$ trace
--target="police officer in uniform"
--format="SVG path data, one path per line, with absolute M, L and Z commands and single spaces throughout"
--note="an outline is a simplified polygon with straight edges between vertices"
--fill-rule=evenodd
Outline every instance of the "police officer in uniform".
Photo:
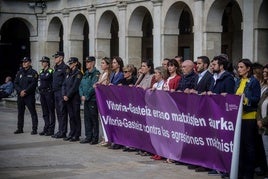
M 96 99 L 95 90 L 93 86 L 98 80 L 100 74 L 99 70 L 95 67 L 95 57 L 93 56 L 88 56 L 90 57 L 86 57 L 86 68 L 87 70 L 84 75 L 80 84 L 79 89 L 79 93 L 81 97 L 81 99 L 84 103 L 84 115 L 85 135 L 87 137 L 80 141 L 80 143 L 84 144 L 85 143 L 89 143 L 92 145 L 98 144 L 99 134 L 99 130 L 98 111 Z
M 38 134 L 41 135 L 50 136 L 54 134 L 55 124 L 55 111 L 54 96 L 52 88 L 53 73 L 54 71 L 50 66 L 50 59 L 44 55 L 40 61 L 43 68 L 40 72 L 39 75 L 40 80 L 40 84 L 38 88 L 40 93 L 40 99 L 43 115 L 44 122 L 45 124 L 42 132 Z
M 32 120 L 32 130 L 31 134 L 33 135 L 37 134 L 38 122 L 38 118 L 35 106 L 35 93 L 38 82 L 38 73 L 33 69 L 32 68 L 31 63 L 31 59 L 28 57 L 24 57 L 22 61 L 22 67 L 17 73 L 14 81 L 14 85 L 18 95 L 17 97 L 18 117 L 17 129 L 14 133 L 14 134 L 18 134 L 23 133 L 24 120 L 25 106 L 27 106 L 27 107 L 30 112 Z
M 55 134 L 51 136 L 54 138 L 64 138 L 66 137 L 67 129 L 67 121 L 66 106 L 63 100 L 62 89 L 62 85 L 64 80 L 66 76 L 69 72 L 69 68 L 64 62 L 64 52 L 58 51 L 57 53 L 53 55 L 53 56 L 55 60 L 55 64 L 53 76 L 53 81 L 52 86 L 54 94 L 55 106 L 57 115 L 58 125 L 58 132 Z
M 79 141 L 79 137 L 81 136 L 81 123 L 80 110 L 80 106 L 81 102 L 79 92 L 79 86 L 83 75 L 79 68 L 80 64 L 77 57 L 70 57 L 69 61 L 68 62 L 70 68 L 70 72 L 66 77 L 63 84 L 62 91 L 64 102 L 66 103 L 69 116 L 70 124 L 70 131 L 68 137 L 64 138 L 65 141 L 69 141 L 73 142 L 75 141 Z

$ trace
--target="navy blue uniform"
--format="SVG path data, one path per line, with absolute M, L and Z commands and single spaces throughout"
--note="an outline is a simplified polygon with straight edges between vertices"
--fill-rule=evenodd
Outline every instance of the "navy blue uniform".
M 76 68 L 71 71 L 70 72 L 66 77 L 63 84 L 62 91 L 63 96 L 67 96 L 68 97 L 68 101 L 65 101 L 70 120 L 70 132 L 68 136 L 69 138 L 71 137 L 77 139 L 81 136 L 81 126 L 80 107 L 81 101 L 79 93 L 79 88 L 80 82 L 83 76 L 81 71 Z
M 38 125 L 38 118 L 35 106 L 35 92 L 38 82 L 38 73 L 31 67 L 27 69 L 21 68 L 16 75 L 14 82 L 14 85 L 18 95 L 17 97 L 18 115 L 18 120 L 17 127 L 19 131 L 23 131 L 24 123 L 25 106 L 27 106 L 27 107 L 30 112 L 32 120 L 32 129 L 33 131 L 37 131 Z M 26 93 L 25 97 L 21 97 L 20 94 L 24 89 Z
M 42 69 L 39 74 L 40 78 L 40 84 L 38 90 L 39 88 L 40 95 L 40 99 L 43 115 L 44 122 L 45 124 L 43 130 L 44 135 L 52 135 L 54 134 L 55 124 L 55 111 L 54 94 L 52 88 L 53 74 L 54 70 L 50 68 L 46 69 Z
M 53 81 L 52 86 L 54 93 L 55 104 L 57 115 L 58 122 L 59 126 L 58 127 L 58 132 L 52 137 L 58 138 L 62 138 L 66 136 L 67 130 L 67 121 L 66 106 L 64 102 L 63 103 L 62 86 L 63 82 L 66 76 L 69 71 L 69 67 L 63 62 L 59 65 L 55 65 L 54 70 L 53 77 Z

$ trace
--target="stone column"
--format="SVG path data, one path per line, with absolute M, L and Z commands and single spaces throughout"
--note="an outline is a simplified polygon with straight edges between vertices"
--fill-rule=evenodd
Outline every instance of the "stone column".
M 67 56 L 67 58 L 72 57 L 77 57 L 82 64 L 83 64 L 83 42 L 84 36 L 82 35 L 74 35 L 70 34 L 68 39 L 69 41 L 70 46 L 69 47 L 69 56 Z
M 251 60 L 253 60 L 254 54 L 254 47 L 253 49 L 254 43 L 254 5 L 254 1 L 250 0 L 244 0 L 242 8 L 243 8 L 243 22 L 242 26 L 243 32 L 243 36 L 242 57 L 244 58 L 248 58 Z
M 31 57 L 30 57 L 32 60 L 32 65 L 33 69 L 38 70 L 39 70 L 39 41 L 38 36 L 31 36 L 30 39 L 30 47 Z
M 71 54 L 70 53 L 70 45 L 69 36 L 70 32 L 69 17 L 70 14 L 69 10 L 65 9 L 64 9 L 62 13 L 63 15 L 63 28 L 64 26 L 63 31 L 64 29 L 63 36 L 63 50 L 65 54 L 65 58 L 64 60 L 65 62 L 68 61 L 68 57 L 69 58 Z
M 34 36 L 30 37 L 31 49 L 31 56 L 33 68 L 38 71 L 42 68 L 41 67 L 39 60 L 43 57 L 41 56 L 48 56 L 46 50 L 46 39 L 47 33 L 46 29 L 47 25 L 47 18 L 46 14 L 37 14 L 37 19 L 38 25 L 37 32 L 37 36 Z
M 96 48 L 95 40 L 96 36 L 95 30 L 96 26 L 96 9 L 93 4 L 89 9 L 88 7 L 89 17 L 89 55 L 91 56 L 95 56 L 96 54 L 95 48 Z
M 163 53 L 163 57 L 166 58 L 173 58 L 177 55 L 178 51 L 178 38 L 179 30 L 180 29 L 176 28 L 177 29 L 165 27 L 164 29 L 163 40 L 163 47 L 162 45 Z
M 97 32 L 96 43 L 96 58 L 100 59 L 104 57 L 110 57 L 110 44 L 111 34 L 109 33 L 110 34 L 106 33 L 103 33 Z
M 193 44 L 194 42 L 194 57 L 193 61 L 196 61 L 197 57 L 202 55 L 206 55 L 207 54 L 203 54 L 203 19 L 203 0 L 195 0 L 194 5 L 194 12 L 193 16 L 195 22 L 193 27 L 194 39 Z
M 221 52 L 221 38 L 222 28 L 221 26 L 211 25 L 212 26 L 207 26 L 206 32 L 204 34 L 204 51 L 205 52 L 201 53 L 207 56 L 211 59 L 216 55 L 219 55 Z
M 163 57 L 162 56 L 162 48 L 161 31 L 161 21 L 162 9 L 161 11 L 162 5 L 162 0 L 152 0 L 153 4 L 153 20 L 154 24 L 153 31 L 153 57 L 154 65 L 156 66 L 160 66 Z
M 124 60 L 125 64 L 129 64 L 128 59 L 126 59 L 126 6 L 127 6 L 126 2 L 118 2 L 117 6 L 119 10 L 119 16 L 118 23 L 120 24 L 119 29 L 119 34 L 118 32 L 119 38 L 119 56 Z
M 141 31 L 128 31 L 127 42 L 128 46 L 127 51 L 127 58 L 131 64 L 135 65 L 136 67 L 140 67 L 141 63 L 141 55 L 142 51 L 141 50 L 142 42 L 142 38 L 143 32 Z M 140 48 L 137 48 L 138 47 Z

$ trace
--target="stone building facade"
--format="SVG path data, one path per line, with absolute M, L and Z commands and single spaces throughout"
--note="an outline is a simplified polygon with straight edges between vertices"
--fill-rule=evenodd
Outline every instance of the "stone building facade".
M 233 63 L 242 58 L 248 58 L 254 62 L 267 63 L 268 51 L 268 0 L 262 0 L 30 0 L 0 0 L 0 57 L 2 65 L 1 70 L 1 76 L 12 72 L 16 72 L 19 67 L 19 61 L 24 56 L 30 56 L 36 69 L 40 69 L 39 59 L 45 55 L 49 57 L 58 50 L 64 50 L 67 59 L 72 56 L 78 57 L 81 61 L 88 55 L 93 55 L 99 59 L 105 56 L 121 56 L 124 60 L 125 64 L 130 63 L 139 66 L 142 58 L 152 58 L 156 66 L 160 65 L 163 58 L 171 58 L 177 55 L 194 60 L 199 56 L 206 55 L 211 58 L 216 55 L 222 53 L 228 54 Z

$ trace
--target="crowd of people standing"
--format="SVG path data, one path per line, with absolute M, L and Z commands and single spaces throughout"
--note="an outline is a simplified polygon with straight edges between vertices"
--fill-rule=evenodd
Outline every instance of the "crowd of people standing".
M 55 64 L 54 69 L 50 68 L 50 58 L 44 56 L 40 61 L 43 69 L 38 73 L 31 66 L 31 60 L 28 56 L 22 59 L 22 66 L 18 72 L 14 81 L 14 85 L 18 95 L 18 117 L 17 130 L 13 133 L 18 134 L 23 133 L 24 116 L 25 106 L 30 110 L 32 121 L 32 135 L 37 135 L 38 119 L 35 107 L 35 92 L 37 87 L 40 93 L 40 100 L 43 114 L 44 126 L 39 135 L 50 136 L 56 139 L 62 139 L 66 141 L 74 142 L 78 141 L 82 144 L 88 143 L 94 145 L 99 144 L 103 146 L 107 146 L 111 149 L 119 149 L 123 148 L 124 151 L 136 151 L 136 149 L 126 146 L 110 143 L 107 139 L 102 122 L 99 118 L 95 91 L 96 85 L 126 85 L 139 88 L 154 90 L 161 90 L 175 92 L 181 92 L 189 94 L 207 95 L 222 94 L 220 95 L 234 94 L 243 96 L 243 107 L 240 150 L 239 165 L 239 178 L 254 178 L 254 174 L 263 175 L 267 172 L 267 164 L 266 157 L 268 154 L 263 148 L 268 148 L 268 119 L 267 115 L 268 111 L 268 64 L 257 68 L 262 70 L 259 74 L 255 73 L 257 67 L 248 59 L 240 59 L 236 65 L 232 64 L 227 55 L 223 54 L 216 56 L 210 61 L 207 56 L 198 56 L 195 62 L 191 60 L 185 60 L 181 57 L 177 56 L 172 59 L 164 58 L 161 66 L 155 68 L 152 60 L 143 60 L 139 69 L 131 64 L 124 65 L 122 58 L 118 57 L 109 58 L 105 57 L 101 59 L 101 72 L 95 67 L 96 61 L 95 56 L 89 56 L 85 58 L 85 73 L 81 68 L 81 64 L 77 57 L 70 57 L 66 65 L 64 61 L 64 52 L 59 51 L 53 55 Z M 198 172 L 203 171 L 207 171 L 211 174 L 220 174 L 225 178 L 228 174 L 193 165 L 188 165 L 188 169 L 194 169 Z M 82 102 L 84 106 L 84 115 L 85 137 L 81 140 L 81 125 L 80 106 Z M 145 151 L 139 151 L 138 154 L 145 156 L 150 155 L 152 159 L 159 160 L 164 159 L 156 154 L 150 154 Z M 173 161 L 169 159 L 165 159 L 166 162 L 170 163 L 183 164 L 178 161 Z M 58 123 L 58 128 L 55 133 L 55 128 L 56 118 Z M 70 132 L 68 133 L 68 120 L 70 127 Z

